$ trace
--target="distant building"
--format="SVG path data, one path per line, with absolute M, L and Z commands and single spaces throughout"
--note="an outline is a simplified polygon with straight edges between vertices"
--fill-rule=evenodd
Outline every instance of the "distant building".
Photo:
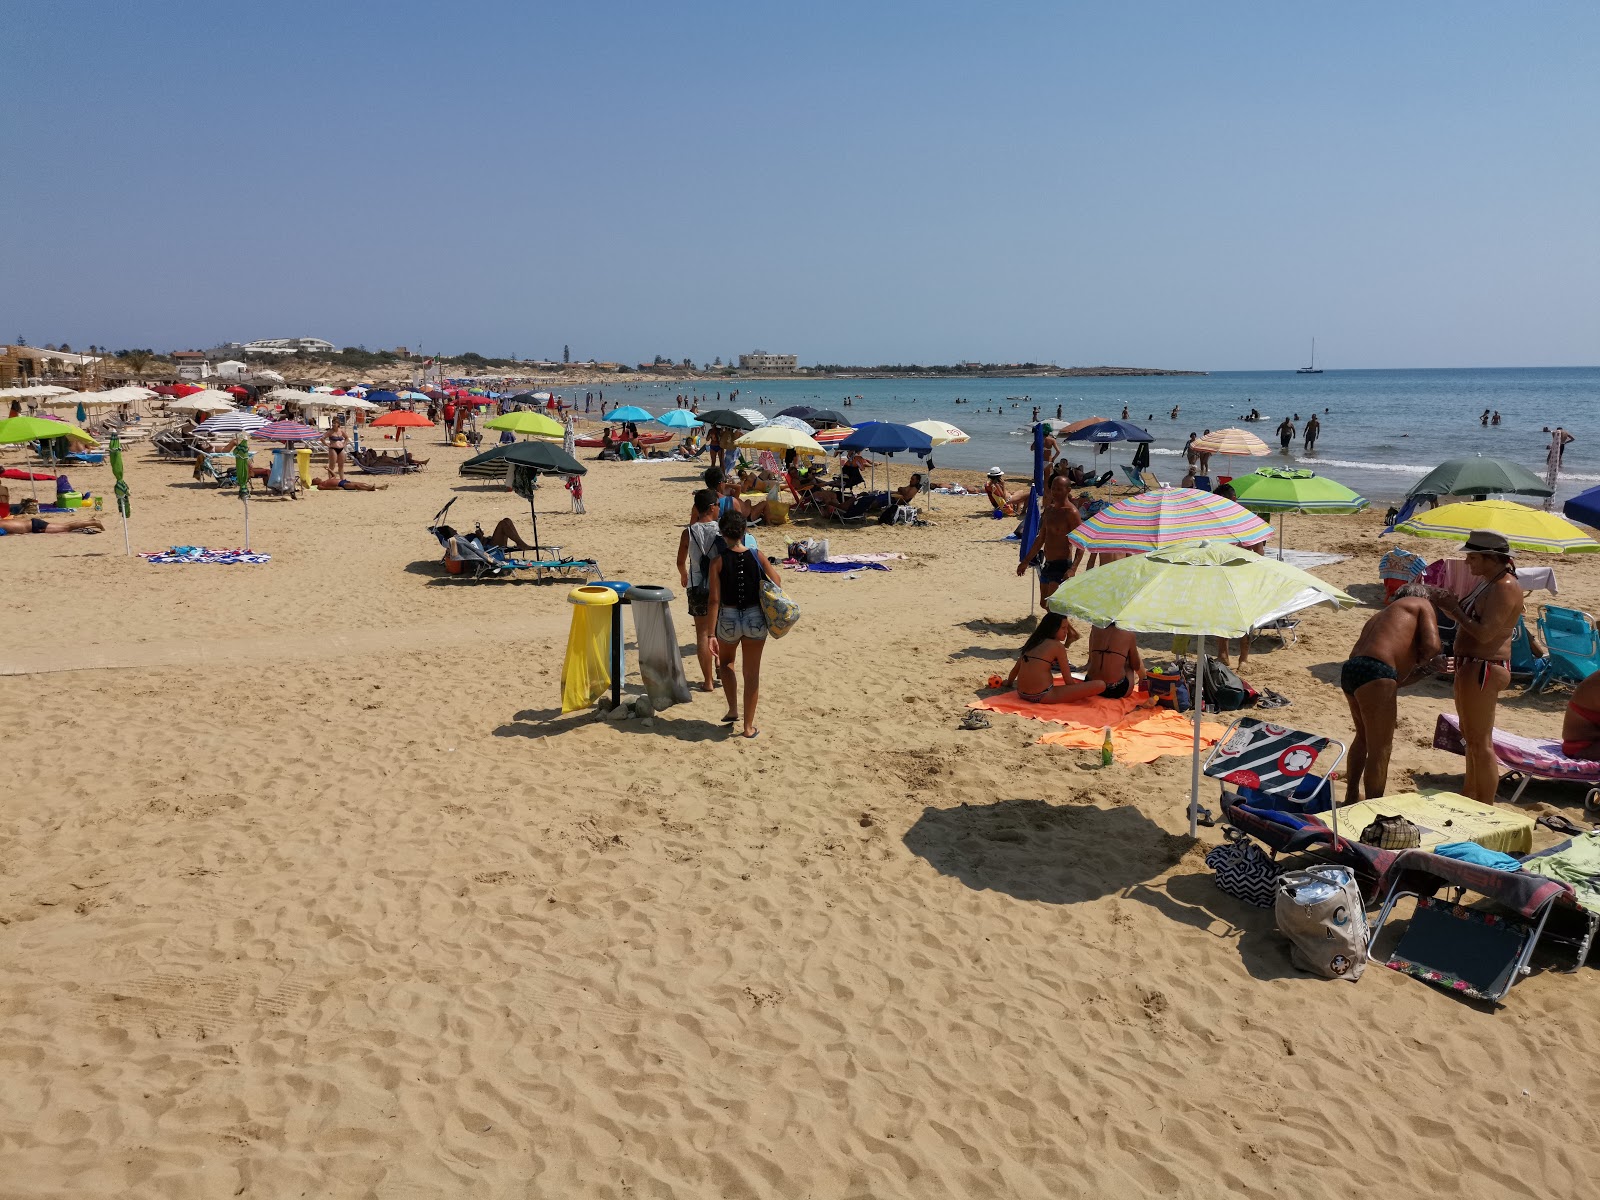
M 214 372 L 218 377 L 228 379 L 241 379 L 253 370 L 243 361 L 230 359 L 215 364 Z
M 320 339 L 308 337 L 299 338 L 266 339 L 249 342 L 243 345 L 242 350 L 244 354 L 271 354 L 276 355 L 293 354 L 302 351 L 315 354 L 324 354 L 333 353 L 336 349 L 333 343 Z
M 92 378 L 101 357 L 13 344 L 0 344 L 0 387 L 25 386 L 49 380 L 63 380 L 74 377 L 81 385 Z
M 176 374 L 179 379 L 198 381 L 209 378 L 212 373 L 212 367 L 205 353 L 197 351 L 179 351 L 171 354 L 171 358 L 176 366 Z
M 739 355 L 739 369 L 751 373 L 794 373 L 798 370 L 797 355 L 791 354 L 772 354 L 759 350 Z

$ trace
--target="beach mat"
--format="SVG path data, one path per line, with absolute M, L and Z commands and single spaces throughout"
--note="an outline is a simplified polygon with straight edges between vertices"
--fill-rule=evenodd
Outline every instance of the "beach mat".
M 1022 700 L 1013 689 L 999 695 L 981 698 L 971 703 L 970 707 L 1011 714 L 1053 723 L 1089 727 L 1100 730 L 1105 726 L 1118 724 L 1141 703 L 1141 699 L 1131 696 L 1115 700 L 1097 696 L 1069 703 L 1032 703 Z
M 1192 754 L 1194 743 L 1193 723 L 1188 717 L 1168 709 L 1159 709 L 1127 714 L 1120 724 L 1113 723 L 1111 727 L 1113 754 L 1116 761 L 1126 764 L 1145 764 L 1163 756 L 1188 756 Z M 1043 735 L 1038 743 L 1073 748 L 1099 750 L 1105 734 L 1102 726 L 1094 728 L 1072 728 Z M 1225 733 L 1226 727 L 1220 723 L 1203 720 L 1201 724 L 1201 748 L 1205 749 L 1215 744 Z
M 1468 841 L 1509 854 L 1525 854 L 1533 847 L 1534 816 L 1502 805 L 1487 805 L 1451 792 L 1430 791 L 1422 793 L 1401 793 L 1341 806 L 1337 812 L 1342 834 L 1355 838 L 1380 815 L 1401 815 L 1417 825 L 1421 833 L 1421 849 L 1430 850 L 1443 843 Z

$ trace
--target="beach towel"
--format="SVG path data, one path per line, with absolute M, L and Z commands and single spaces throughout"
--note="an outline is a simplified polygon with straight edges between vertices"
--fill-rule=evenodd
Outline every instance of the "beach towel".
M 1017 715 L 1048 722 L 1091 728 L 1098 733 L 1106 726 L 1120 724 L 1129 713 L 1140 706 L 1141 700 L 1131 696 L 1113 700 L 1098 696 L 1067 703 L 1031 703 L 1020 699 L 1014 689 L 999 695 L 981 698 L 972 702 L 969 707 Z
M 1190 718 L 1166 709 L 1146 710 L 1125 715 L 1119 722 L 1110 722 L 1114 759 L 1124 764 L 1149 763 L 1162 756 L 1190 756 L 1194 746 L 1193 724 Z M 1048 733 L 1039 738 L 1039 743 L 1072 748 L 1099 750 L 1104 739 L 1104 724 L 1090 728 L 1073 728 Z M 1225 726 L 1217 722 L 1201 721 L 1201 749 L 1214 745 L 1225 734 Z
M 1431 850 L 1442 844 L 1467 841 L 1508 854 L 1525 854 L 1532 848 L 1534 816 L 1503 805 L 1487 805 L 1447 791 L 1431 791 L 1424 793 L 1401 793 L 1341 806 L 1338 814 L 1341 830 L 1358 833 L 1383 815 L 1402 816 L 1419 828 L 1421 849 Z
M 256 553 L 240 549 L 210 549 L 201 547 L 186 546 L 172 548 L 168 551 L 140 554 L 149 562 L 157 564 L 214 564 L 218 565 L 263 564 L 271 561 L 270 554 Z
M 862 563 L 842 562 L 831 559 L 816 563 L 807 563 L 792 561 L 787 561 L 783 564 L 786 569 L 804 572 L 821 573 L 845 573 L 865 569 L 884 571 L 891 570 L 887 565 L 874 562 Z
M 1524 859 L 1521 865 L 1525 871 L 1568 883 L 1572 886 L 1579 904 L 1589 911 L 1600 913 L 1600 833 L 1591 832 L 1572 838 L 1569 844 L 1552 852 Z

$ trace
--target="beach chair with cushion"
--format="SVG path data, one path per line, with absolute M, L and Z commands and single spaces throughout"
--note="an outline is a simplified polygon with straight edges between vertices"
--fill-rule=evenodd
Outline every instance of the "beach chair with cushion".
M 553 576 L 557 578 L 604 578 L 596 559 L 563 557 L 559 547 L 538 547 L 541 556 L 530 559 L 517 558 L 487 541 L 480 530 L 464 534 L 445 523 L 445 517 L 456 499 L 452 498 L 436 515 L 428 528 L 443 550 L 446 572 L 465 581 L 515 579 L 519 571 L 531 572 L 530 578 L 541 582 Z
M 1235 793 L 1224 792 L 1221 814 L 1227 823 L 1266 846 L 1273 858 L 1304 854 L 1318 861 L 1344 866 L 1351 870 L 1369 903 L 1379 895 L 1389 867 L 1397 854 L 1334 833 L 1330 826 L 1314 815 L 1290 812 L 1247 804 Z
M 1468 998 L 1499 1002 L 1519 979 L 1530 973 L 1529 960 L 1558 909 L 1565 929 L 1552 938 L 1579 946 L 1577 960 L 1565 970 L 1575 971 L 1587 956 L 1594 939 L 1595 917 L 1579 903 L 1573 884 L 1527 870 L 1505 870 L 1419 849 L 1400 851 L 1387 869 L 1384 903 L 1370 931 L 1368 946 L 1371 954 L 1399 899 L 1414 898 L 1417 904 L 1405 931 L 1386 959 L 1372 953 L 1373 961 Z M 1486 905 L 1464 903 L 1469 892 L 1489 900 Z M 1454 899 L 1440 898 L 1439 892 L 1455 888 Z
M 421 469 L 421 464 L 401 458 L 381 456 L 378 452 L 370 449 L 364 449 L 351 452 L 350 460 L 361 473 L 379 475 L 399 475 L 411 473 Z
M 1523 617 L 1519 615 L 1512 637 L 1509 673 L 1514 677 L 1533 677 L 1541 673 L 1543 661 L 1534 654 L 1530 635 Z
M 1600 762 L 1567 757 L 1563 752 L 1561 740 L 1525 737 L 1495 728 L 1491 736 L 1491 743 L 1497 763 L 1504 769 L 1500 783 L 1517 783 L 1510 802 L 1516 804 L 1531 779 L 1587 784 L 1584 809 L 1600 817 Z M 1442 713 L 1437 717 L 1433 747 L 1465 756 L 1465 747 L 1456 714 Z
M 1236 719 L 1212 749 L 1203 766 L 1204 775 L 1232 785 L 1241 801 L 1256 808 L 1298 813 L 1333 811 L 1334 772 L 1346 751 L 1345 743 L 1334 738 L 1310 734 L 1250 716 Z M 1337 752 L 1321 775 L 1311 773 L 1329 746 L 1337 747 Z M 1338 835 L 1337 814 L 1334 810 L 1332 833 Z M 1223 801 L 1228 800 L 1227 787 L 1223 787 Z
M 1557 680 L 1576 684 L 1600 669 L 1600 636 L 1591 617 L 1583 611 L 1552 605 L 1542 605 L 1537 627 L 1546 649 L 1546 657 L 1541 661 L 1530 685 L 1531 691 L 1542 692 Z

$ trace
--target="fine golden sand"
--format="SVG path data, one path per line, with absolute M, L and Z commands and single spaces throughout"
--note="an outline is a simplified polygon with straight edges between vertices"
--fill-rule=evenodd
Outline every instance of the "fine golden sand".
M 1029 590 L 980 498 L 937 498 L 931 528 L 828 528 L 835 551 L 903 551 L 892 572 L 786 577 L 805 617 L 766 657 L 757 741 L 728 738 L 715 695 L 623 727 L 558 715 L 567 587 L 448 583 L 425 524 L 452 495 L 456 525 L 527 515 L 522 500 L 455 475 L 461 452 L 432 445 L 430 469 L 376 494 L 331 493 L 251 505 L 252 535 L 269 566 L 156 566 L 125 557 L 114 511 L 106 535 L 0 539 L 6 802 L 0 832 L 0 1197 L 541 1197 L 1583 1196 L 1600 1164 L 1594 973 L 1535 973 L 1492 1013 L 1376 967 L 1355 987 L 1296 974 L 1268 914 L 1222 896 L 1201 860 L 1218 835 L 1184 836 L 1187 759 L 1100 770 L 1093 755 L 1034 745 L 1047 726 L 997 714 L 988 730 L 956 729 L 987 674 L 1006 671 L 1029 623 Z M 669 584 L 693 467 L 592 463 L 581 518 L 557 486 L 540 490 L 542 539 L 598 558 L 609 577 Z M 1297 646 L 1257 648 L 1247 677 L 1291 697 L 1293 724 L 1349 736 L 1335 674 L 1368 610 L 1307 613 Z M 240 543 L 240 502 L 131 451 L 135 549 Z M 1319 573 L 1370 603 L 1376 595 L 1377 516 L 1291 519 L 1289 545 L 1352 555 Z M 1460 760 L 1429 748 L 1446 687 L 1432 681 L 1405 694 L 1391 786 L 1458 783 Z M 1500 724 L 1523 733 L 1554 730 L 1563 700 L 1511 692 Z M 1566 601 L 1594 608 L 1600 566 L 1556 561 Z M 1529 808 L 1579 817 L 1580 788 L 1534 785 Z M 776 553 L 791 530 L 757 530 L 764 551 Z M 686 646 L 693 630 L 680 599 L 674 617 Z M 108 488 L 103 467 L 73 481 Z

